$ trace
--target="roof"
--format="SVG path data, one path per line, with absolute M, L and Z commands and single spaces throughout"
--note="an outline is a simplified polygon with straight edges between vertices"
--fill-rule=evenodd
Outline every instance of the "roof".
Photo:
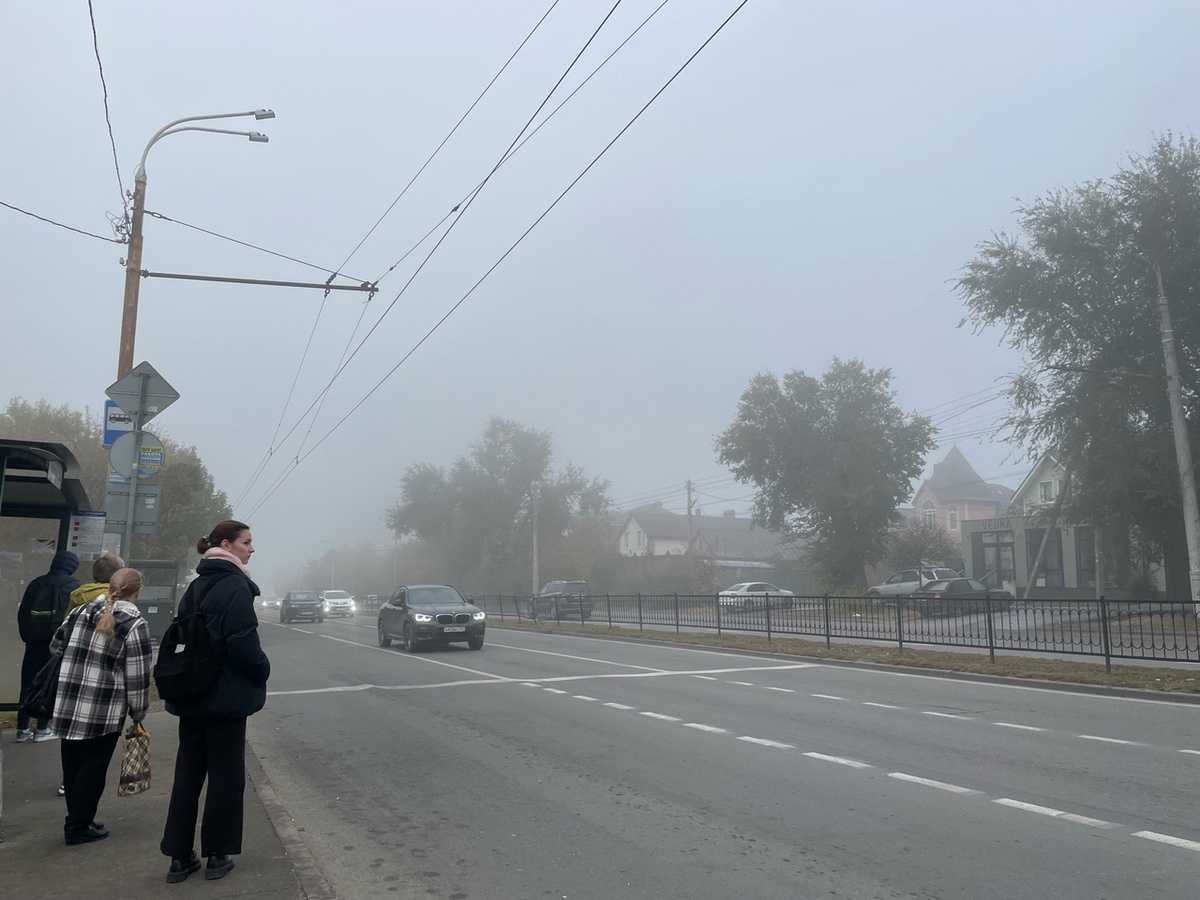
M 795 543 L 786 543 L 780 534 L 756 525 L 752 519 L 741 517 L 696 515 L 691 518 L 696 541 L 695 551 L 705 557 L 751 561 L 765 561 L 799 553 Z M 650 539 L 688 541 L 691 535 L 687 516 L 653 508 L 632 511 L 629 518 L 635 521 Z
M 923 483 L 922 488 L 934 494 L 943 501 L 952 500 L 974 500 L 1005 503 L 1013 497 L 1013 489 L 997 484 L 986 483 L 976 471 L 957 447 L 953 447 L 941 462 L 934 464 L 931 476 Z
M 1019 497 L 1023 495 L 1027 488 L 1031 487 L 1034 481 L 1040 479 L 1042 473 L 1047 466 L 1051 466 L 1055 468 L 1062 468 L 1056 457 L 1050 453 L 1045 453 L 1038 460 L 1030 471 L 1018 486 L 1012 497 L 1014 501 Z
M 3 480 L 3 514 L 13 516 L 55 518 L 68 513 L 90 511 L 91 505 L 83 486 L 78 462 L 70 450 L 62 443 L 0 439 L 0 455 L 5 461 Z

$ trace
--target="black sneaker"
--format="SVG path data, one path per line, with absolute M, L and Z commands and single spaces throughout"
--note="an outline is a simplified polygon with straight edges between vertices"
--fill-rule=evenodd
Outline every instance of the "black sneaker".
M 192 874 L 201 869 L 201 862 L 193 851 L 188 859 L 173 858 L 166 876 L 167 883 L 179 883 L 184 881 Z
M 205 871 L 205 878 L 208 880 L 215 880 L 223 878 L 226 875 L 234 868 L 234 861 L 228 855 L 209 855 Z
M 65 843 L 70 846 L 92 842 L 107 838 L 110 834 L 109 830 L 105 827 L 96 823 L 92 823 L 84 829 L 65 834 Z

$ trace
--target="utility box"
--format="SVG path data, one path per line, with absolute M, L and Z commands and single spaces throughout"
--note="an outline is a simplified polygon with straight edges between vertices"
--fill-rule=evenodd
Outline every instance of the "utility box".
M 173 619 L 179 598 L 178 589 L 180 566 L 178 562 L 173 560 L 143 560 L 128 562 L 129 566 L 142 572 L 144 584 L 141 596 L 137 604 L 148 624 L 151 638 L 156 641 L 161 639 Z

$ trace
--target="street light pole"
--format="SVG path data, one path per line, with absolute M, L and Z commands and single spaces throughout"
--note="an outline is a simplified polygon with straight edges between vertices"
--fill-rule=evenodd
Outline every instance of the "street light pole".
M 122 378 L 132 369 L 136 331 L 143 244 L 143 228 L 147 180 L 145 166 L 147 155 L 155 143 L 165 136 L 186 131 L 199 131 L 247 137 L 253 143 L 267 143 L 267 136 L 257 131 L 239 131 L 188 125 L 184 123 L 226 118 L 253 117 L 258 120 L 275 118 L 275 113 L 267 108 L 251 111 L 186 117 L 172 121 L 158 130 L 146 145 L 136 170 L 129 246 L 125 263 L 126 267 L 117 377 Z

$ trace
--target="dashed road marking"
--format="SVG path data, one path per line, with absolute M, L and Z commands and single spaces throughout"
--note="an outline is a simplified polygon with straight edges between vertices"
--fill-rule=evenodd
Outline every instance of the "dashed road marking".
M 968 721 L 973 720 L 972 716 L 931 711 L 922 711 L 922 714 L 928 716 L 956 720 L 961 720 Z
M 953 784 L 925 778 L 901 772 L 890 772 L 887 777 L 902 781 L 962 795 L 979 795 L 981 791 Z
M 1099 742 L 1130 746 L 1142 746 L 1141 742 L 1129 740 L 1112 738 L 1102 736 L 1086 734 L 1080 734 L 1076 736 L 1081 739 Z
M 532 682 L 520 682 L 524 686 L 536 688 L 540 688 L 542 685 Z
M 619 710 L 628 711 L 636 708 L 632 706 L 615 702 L 604 702 L 603 705 L 607 707 Z
M 862 705 L 871 707 L 895 710 L 901 710 L 905 708 L 898 705 L 869 701 L 863 701 Z
M 1200 750 L 1186 749 L 1180 749 L 1178 752 L 1185 754 L 1194 755 L 1200 756 Z
M 756 685 L 754 683 L 739 681 L 730 681 L 729 683 L 734 685 L 745 686 L 751 687 Z
M 727 729 L 702 723 L 688 722 L 683 724 L 683 727 L 689 728 L 715 734 L 729 734 Z
M 1048 807 L 1007 798 L 998 798 L 991 801 L 996 804 L 1090 827 L 1105 829 L 1119 828 L 1117 824 Z
M 314 632 L 304 629 L 293 626 L 291 630 L 304 634 L 313 636 Z
M 658 672 L 666 671 L 660 668 L 626 663 L 608 659 L 601 659 L 575 655 L 559 652 L 534 649 L 490 641 L 490 646 L 530 653 L 559 657 L 579 661 L 589 662 L 641 670 Z
M 522 681 L 532 680 L 527 677 L 521 678 L 511 678 L 493 673 L 432 659 L 426 656 L 403 654 L 369 644 L 337 637 L 329 634 L 319 634 L 321 638 L 365 649 L 374 652 L 386 654 L 393 658 L 441 666 L 505 682 Z
M 841 757 L 814 752 L 805 752 L 803 755 L 809 758 L 833 763 L 857 769 L 874 768 L 871 764 L 848 758 Z
M 715 681 L 719 679 L 711 676 L 703 675 L 694 675 L 693 677 L 704 680 Z
M 794 745 L 771 740 L 744 735 L 736 738 L 741 741 L 775 749 L 781 749 L 790 750 L 795 749 Z
M 777 692 L 790 693 L 795 693 L 795 690 L 793 689 L 771 686 L 764 686 L 764 689 Z
M 599 702 L 598 698 L 593 697 L 586 695 L 575 694 L 577 695 L 572 695 L 574 699 L 576 699 L 587 702 Z
M 1044 732 L 1045 728 L 1014 723 L 997 721 L 991 723 L 992 725 L 1011 729 L 1033 732 Z
M 809 695 L 814 698 L 823 699 L 834 701 L 843 701 L 847 698 L 841 696 L 819 693 L 813 693 Z
M 1198 852 L 1200 852 L 1200 842 L 1185 839 L 1173 836 L 1150 831 L 1142 831 L 1134 832 L 1133 836 Z
M 642 711 L 640 715 L 662 721 L 677 722 L 681 721 L 681 718 L 655 712 L 647 711 Z
M 543 690 L 553 694 L 564 695 L 568 692 L 560 689 L 548 687 L 544 687 Z

